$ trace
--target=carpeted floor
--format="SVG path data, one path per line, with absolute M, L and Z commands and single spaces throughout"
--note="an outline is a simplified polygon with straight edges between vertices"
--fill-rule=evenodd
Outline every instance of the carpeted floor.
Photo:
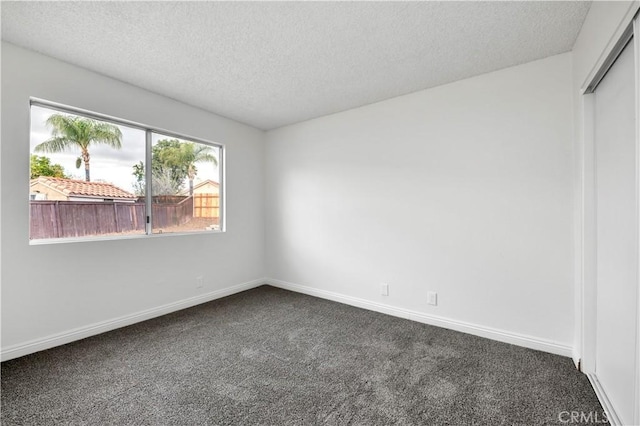
M 295 293 L 265 286 L 132 326 L 3 363 L 2 368 L 1 425 L 83 424 L 88 425 L 160 425 L 251 424 L 274 425 L 339 424 L 382 425 L 500 425 L 566 424 L 571 412 L 594 413 L 602 420 L 602 409 L 586 377 L 574 369 L 570 359 L 401 319 Z

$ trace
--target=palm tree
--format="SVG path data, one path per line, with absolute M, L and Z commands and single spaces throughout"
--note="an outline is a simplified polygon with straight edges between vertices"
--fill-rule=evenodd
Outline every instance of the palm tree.
M 83 162 L 85 167 L 85 177 L 86 181 L 90 181 L 90 159 L 89 146 L 97 144 L 105 144 L 115 149 L 121 149 L 121 144 L 122 134 L 119 128 L 114 125 L 84 117 L 59 114 L 53 114 L 47 119 L 46 124 L 52 128 L 52 137 L 36 146 L 34 150 L 37 152 L 45 152 L 52 153 L 63 152 L 69 149 L 80 148 L 81 156 L 75 161 L 78 169 Z
M 190 196 L 193 196 L 193 183 L 194 179 L 197 174 L 197 169 L 195 163 L 202 162 L 208 162 L 217 165 L 218 163 L 216 156 L 212 152 L 212 148 L 202 144 L 198 144 L 190 142 L 187 142 L 180 145 L 180 155 L 181 163 L 185 166 L 187 175 L 189 182 L 189 192 Z

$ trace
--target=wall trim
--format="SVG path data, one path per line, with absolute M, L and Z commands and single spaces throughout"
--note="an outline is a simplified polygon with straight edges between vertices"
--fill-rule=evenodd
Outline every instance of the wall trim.
M 573 350 L 571 346 L 548 340 L 522 334 L 510 332 L 480 325 L 446 318 L 375 302 L 334 292 L 314 288 L 271 278 L 266 278 L 265 283 L 272 286 L 329 300 L 414 321 L 470 334 L 502 342 L 568 357 L 572 356 Z
M 634 43 L 635 69 L 636 76 L 635 83 L 636 134 L 635 142 L 636 152 L 636 191 L 640 191 L 640 119 L 637 118 L 640 114 L 640 12 L 634 19 L 634 39 L 631 41 Z M 636 267 L 636 343 L 635 381 L 634 398 L 635 404 L 633 416 L 636 424 L 640 424 L 640 262 L 637 262 Z M 636 203 L 635 207 L 637 216 L 635 242 L 636 256 L 640 251 L 640 197 L 636 197 Z
M 596 395 L 602 406 L 607 416 L 608 423 L 614 426 L 622 426 L 623 424 L 614 409 L 604 389 L 598 379 L 596 375 L 592 373 L 588 373 L 587 376 L 594 390 Z
M 5 361 L 79 340 L 177 311 L 258 287 L 265 284 L 275 287 L 321 298 L 361 308 L 423 323 L 470 334 L 502 342 L 568 357 L 572 356 L 573 348 L 557 342 L 447 318 L 375 302 L 359 298 L 270 278 L 262 278 L 240 284 L 127 315 L 29 341 L 1 349 L 0 360 Z
M 3 348 L 0 355 L 1 361 L 5 361 L 79 340 L 140 322 L 194 306 L 254 288 L 265 284 L 265 280 L 261 278 L 188 298 L 175 302 L 148 309 L 131 314 L 77 328 L 71 330 Z
M 582 148 L 581 180 L 580 184 L 581 200 L 580 204 L 581 214 L 581 226 L 582 240 L 578 250 L 580 254 L 581 280 L 576 291 L 576 295 L 581 298 L 579 310 L 580 320 L 576 325 L 579 329 L 580 342 L 578 343 L 582 362 L 583 373 L 595 373 L 596 338 L 594 331 L 597 325 L 596 320 L 597 297 L 596 270 L 597 256 L 596 225 L 596 205 L 597 201 L 596 186 L 595 127 L 595 94 L 581 95 L 581 103 L 584 118 L 582 124 L 583 129 Z

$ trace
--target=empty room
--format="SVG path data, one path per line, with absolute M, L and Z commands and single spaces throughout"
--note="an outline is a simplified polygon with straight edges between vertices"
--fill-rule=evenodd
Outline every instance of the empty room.
M 640 1 L 400 2 L 2 2 L 0 191 L 1 331 L 1 424 L 6 425 L 346 425 L 474 425 L 593 424 L 640 425 Z

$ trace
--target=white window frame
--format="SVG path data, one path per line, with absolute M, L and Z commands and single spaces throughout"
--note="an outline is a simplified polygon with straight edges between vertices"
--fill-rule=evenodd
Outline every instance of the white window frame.
M 226 233 L 226 225 L 225 162 L 226 148 L 225 144 L 214 142 L 164 129 L 108 115 L 38 98 L 31 97 L 29 104 L 30 111 L 32 106 L 37 106 L 65 113 L 81 116 L 106 122 L 117 125 L 121 125 L 145 131 L 145 214 L 146 218 L 145 233 L 129 235 L 88 236 L 82 237 L 60 238 L 29 239 L 29 245 L 35 245 L 82 242 L 129 239 L 153 238 L 191 235 L 214 234 Z M 154 133 L 169 137 L 210 146 L 218 149 L 219 191 L 219 229 L 208 231 L 201 231 L 162 233 L 153 233 L 152 190 L 152 169 L 146 165 L 151 165 L 152 157 L 152 133 Z M 31 128 L 31 111 L 29 117 L 29 125 Z

